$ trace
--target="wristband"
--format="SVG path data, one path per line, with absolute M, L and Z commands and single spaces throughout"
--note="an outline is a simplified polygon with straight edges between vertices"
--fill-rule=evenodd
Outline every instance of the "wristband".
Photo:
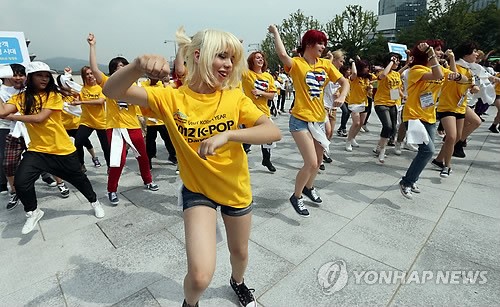
M 441 65 L 439 64 L 435 64 L 430 67 L 432 68 L 438 67 Z
M 429 57 L 428 60 L 429 61 L 430 61 L 435 58 L 437 57 L 434 55 L 433 55 Z

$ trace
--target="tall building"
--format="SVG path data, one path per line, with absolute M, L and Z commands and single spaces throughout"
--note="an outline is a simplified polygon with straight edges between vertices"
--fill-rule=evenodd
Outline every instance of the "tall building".
M 396 14 L 396 21 L 395 30 L 403 29 L 409 27 L 415 23 L 417 17 L 425 12 L 427 5 L 427 0 L 379 0 L 379 10 L 378 15 L 381 16 L 381 15 Z
M 483 9 L 489 5 L 490 4 L 496 4 L 496 7 L 500 9 L 500 0 L 477 0 L 473 3 L 472 8 L 472 10 L 475 11 Z

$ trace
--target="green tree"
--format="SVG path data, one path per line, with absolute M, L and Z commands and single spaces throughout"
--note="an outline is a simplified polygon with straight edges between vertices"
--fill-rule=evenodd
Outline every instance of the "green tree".
M 499 44 L 500 11 L 493 5 L 478 11 L 472 11 L 472 6 L 475 1 L 461 0 L 430 0 L 428 12 L 418 18 L 414 26 L 398 33 L 398 41 L 406 44 L 412 47 L 417 41 L 427 39 L 440 39 L 445 41 L 447 47 L 453 48 L 465 41 L 470 40 L 474 40 L 480 43 L 482 49 L 493 49 L 498 48 Z
M 288 19 L 283 19 L 282 24 L 277 26 L 286 49 L 291 55 L 300 44 L 300 40 L 302 36 L 307 30 L 312 29 L 322 30 L 322 27 L 318 20 L 310 16 L 306 16 L 300 9 L 293 13 L 292 13 Z M 266 38 L 261 43 L 261 49 L 266 55 L 269 68 L 273 71 L 277 70 L 282 65 L 276 54 L 274 46 L 274 41 L 271 35 L 267 34 Z
M 336 15 L 332 20 L 326 23 L 325 30 L 328 36 L 329 44 L 335 49 L 341 48 L 346 51 L 347 55 L 350 57 L 354 57 L 355 55 L 359 55 L 372 43 L 375 38 L 374 34 L 378 24 L 378 20 L 374 12 L 370 11 L 364 11 L 360 5 L 348 5 L 344 11 L 340 15 Z

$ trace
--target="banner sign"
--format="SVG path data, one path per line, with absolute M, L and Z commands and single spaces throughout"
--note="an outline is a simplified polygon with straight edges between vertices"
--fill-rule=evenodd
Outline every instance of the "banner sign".
M 0 65 L 11 64 L 21 64 L 25 66 L 30 62 L 29 52 L 27 47 L 25 37 L 23 32 L 18 32 L 0 31 Z
M 407 53 L 406 55 L 407 46 L 403 44 L 392 43 L 388 43 L 389 52 L 393 52 L 401 55 L 402 56 L 402 60 L 405 61 L 407 60 Z

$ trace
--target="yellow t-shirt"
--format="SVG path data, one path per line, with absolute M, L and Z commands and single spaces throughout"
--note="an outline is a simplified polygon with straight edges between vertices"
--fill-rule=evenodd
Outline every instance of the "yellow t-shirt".
M 270 118 L 270 110 L 267 103 L 268 99 L 262 96 L 260 97 L 256 97 L 250 92 L 254 89 L 260 90 L 266 92 L 276 92 L 277 90 L 274 83 L 274 78 L 270 74 L 266 72 L 262 73 L 257 73 L 251 70 L 246 70 L 242 76 L 242 87 L 245 95 L 251 99 L 257 107 L 260 110 Z
M 497 96 L 500 95 L 500 83 L 496 83 L 495 87 L 495 91 Z M 497 72 L 496 77 L 500 78 L 500 73 L 498 73 Z
M 147 126 L 159 126 L 164 125 L 163 121 L 159 119 L 156 119 L 155 116 L 152 111 L 148 108 L 146 108 L 140 107 L 140 109 L 141 113 L 145 120 Z M 146 88 L 147 87 L 164 87 L 162 81 L 158 81 L 155 85 L 151 85 L 149 80 L 145 80 L 140 83 L 141 86 Z
M 140 129 L 141 127 L 140 123 L 137 117 L 140 112 L 136 105 L 129 105 L 128 103 L 121 101 L 117 101 L 113 99 L 106 98 L 106 129 L 118 128 L 135 129 Z M 109 78 L 106 75 L 102 74 L 102 82 L 100 85 L 102 89 Z
M 285 67 L 286 71 L 290 74 L 295 90 L 295 104 L 291 112 L 294 117 L 307 122 L 324 122 L 326 116 L 322 97 L 324 87 L 328 81 L 332 82 L 336 82 L 343 76 L 331 62 L 330 60 L 319 58 L 316 63 L 312 65 L 308 64 L 304 58 L 300 57 L 293 57 L 292 67 Z
M 399 95 L 400 90 L 402 85 L 400 74 L 396 71 L 392 70 L 385 78 L 379 80 L 377 89 L 376 93 L 374 97 L 374 104 L 384 106 L 392 106 L 397 105 L 401 102 Z M 392 93 L 392 97 L 397 99 L 391 99 L 391 91 Z M 396 93 L 397 95 L 398 98 L 396 98 Z
M 248 162 L 246 155 L 241 144 L 236 142 L 229 142 L 216 150 L 216 155 L 210 156 L 205 160 L 201 159 L 197 153 L 200 142 L 212 136 L 227 130 L 236 130 L 241 123 L 250 128 L 263 114 L 247 96 L 239 89 L 219 91 L 209 94 L 203 94 L 195 93 L 186 86 L 182 86 L 177 90 L 170 88 L 145 88 L 148 94 L 148 104 L 156 117 L 164 121 L 177 153 L 181 178 L 186 188 L 194 192 L 202 194 L 218 203 L 236 208 L 242 208 L 248 206 L 252 200 Z
M 438 80 L 421 80 L 423 75 L 432 71 L 431 68 L 420 65 L 415 65 L 410 70 L 408 76 L 408 96 L 407 101 L 403 110 L 403 121 L 414 120 L 418 119 L 431 124 L 436 123 L 436 118 L 435 105 L 444 79 Z M 428 95 L 432 95 L 433 104 L 427 107 L 422 108 L 422 104 L 429 100 L 424 99 Z
M 467 105 L 467 91 L 472 85 L 472 74 L 470 70 L 459 65 L 457 65 L 457 72 L 468 78 L 468 83 L 460 83 L 452 80 L 448 80 L 448 76 L 451 72 L 451 70 L 443 69 L 444 73 L 444 82 L 441 90 L 441 94 L 437 106 L 437 112 L 452 112 L 460 114 L 465 114 Z
M 62 123 L 61 116 L 63 105 L 62 96 L 58 93 L 51 92 L 48 96 L 44 95 L 40 98 L 40 96 L 35 96 L 35 105 L 33 114 L 38 114 L 43 109 L 49 109 L 53 111 L 46 120 L 40 123 L 25 123 L 31 141 L 28 145 L 28 151 L 38 152 L 57 155 L 67 155 L 72 153 L 76 150 L 65 129 Z M 13 104 L 21 114 L 24 114 L 24 107 L 25 97 L 23 92 L 12 97 L 7 103 Z
M 82 112 L 80 119 L 80 124 L 94 129 L 106 129 L 106 110 L 104 102 L 102 105 L 81 104 Z M 85 85 L 82 89 L 80 96 L 80 100 L 83 101 L 96 100 L 102 98 L 106 98 L 102 93 L 102 88 L 98 85 L 90 86 L 92 85 Z
M 368 88 L 370 84 L 370 79 L 366 78 L 364 78 L 356 77 L 354 80 L 350 80 L 350 84 L 349 103 L 352 104 L 363 104 L 368 107 Z

